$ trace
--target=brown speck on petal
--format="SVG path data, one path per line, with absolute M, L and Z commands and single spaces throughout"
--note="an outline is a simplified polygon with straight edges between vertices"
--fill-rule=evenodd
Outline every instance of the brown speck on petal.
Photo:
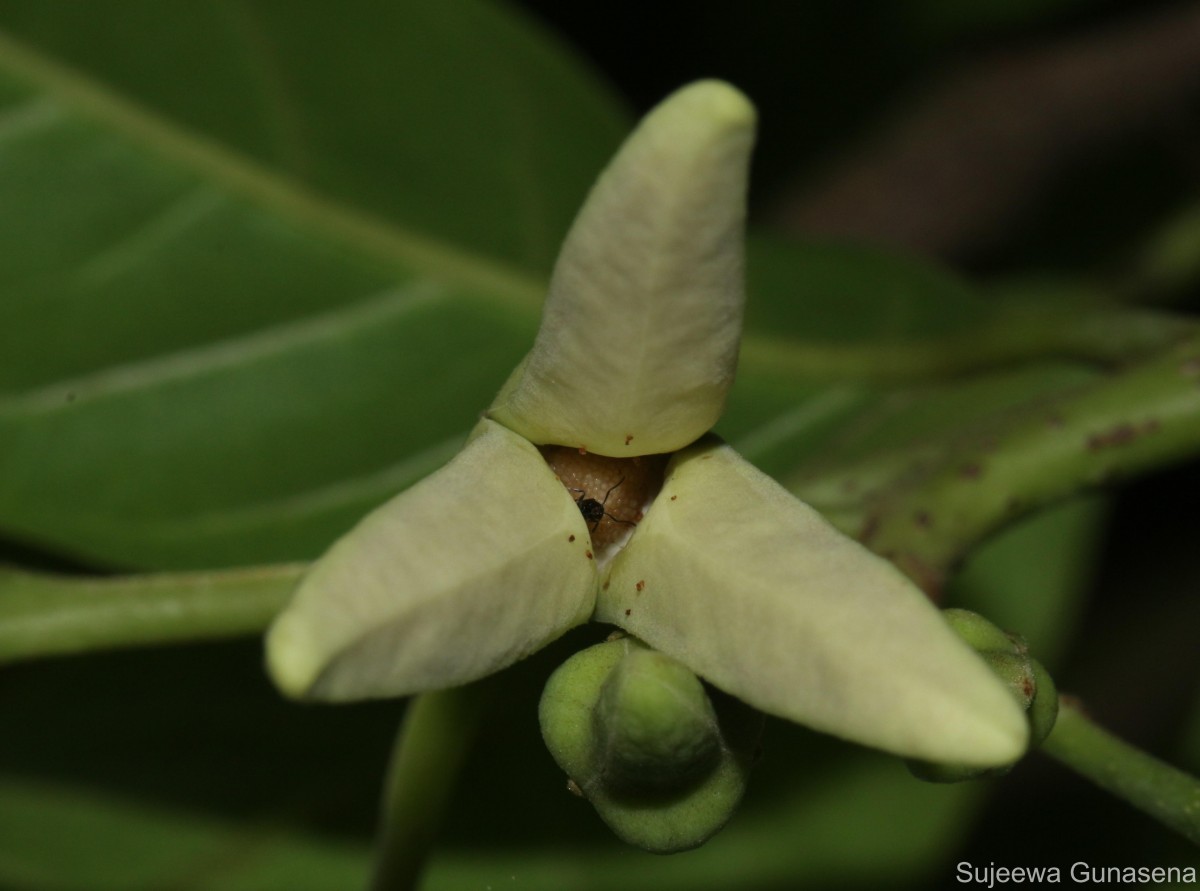
M 569 535 L 568 540 L 570 542 L 574 542 L 575 540 L 575 536 L 576 535 L 573 534 Z
M 632 610 L 630 609 L 625 609 L 623 614 L 627 617 L 631 615 Z
M 635 588 L 639 592 L 643 591 L 645 587 L 645 580 L 640 580 L 636 582 Z
M 632 434 L 627 434 L 624 441 L 626 446 L 630 445 L 633 439 L 634 438 Z
M 584 552 L 588 560 L 593 559 L 594 556 L 592 550 L 588 550 Z

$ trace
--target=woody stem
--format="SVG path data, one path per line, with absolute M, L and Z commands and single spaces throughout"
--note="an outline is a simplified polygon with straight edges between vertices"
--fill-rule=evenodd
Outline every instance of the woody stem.
M 949 571 L 970 548 L 1004 525 L 1071 494 L 1156 468 L 1200 451 L 1200 338 L 1193 337 L 1158 357 L 1048 403 L 1037 405 L 997 430 L 946 446 L 939 457 L 918 473 L 908 473 L 898 464 L 891 482 L 837 518 L 839 526 L 897 564 L 932 595 L 937 595 Z M 804 482 L 792 487 L 803 496 Z

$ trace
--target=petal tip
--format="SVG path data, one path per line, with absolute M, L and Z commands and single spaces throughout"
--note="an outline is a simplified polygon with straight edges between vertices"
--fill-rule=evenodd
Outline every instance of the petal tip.
M 1010 695 L 1006 708 L 996 710 L 985 728 L 981 728 L 981 736 L 978 752 L 980 759 L 985 759 L 989 765 L 1002 765 L 1014 762 L 1023 756 L 1028 749 L 1030 740 L 1029 723 L 1025 713 Z
M 286 611 L 270 626 L 265 639 L 265 658 L 268 675 L 277 688 L 286 696 L 293 699 L 306 699 L 315 684 L 320 669 L 312 657 L 313 649 L 304 638 L 302 630 Z
M 679 89 L 667 102 L 687 102 L 690 106 L 687 113 L 698 118 L 702 117 L 722 128 L 734 129 L 754 127 L 758 118 L 754 104 L 740 90 L 727 82 L 716 79 L 704 79 L 692 83 Z
M 927 729 L 909 752 L 897 747 L 897 753 L 945 763 L 954 763 L 983 768 L 1009 765 L 1020 759 L 1028 749 L 1030 738 L 1029 722 L 1024 711 L 1013 695 L 990 672 L 985 676 L 980 674 L 974 683 L 965 683 L 955 703 L 948 703 L 939 720 L 940 731 L 931 733 Z

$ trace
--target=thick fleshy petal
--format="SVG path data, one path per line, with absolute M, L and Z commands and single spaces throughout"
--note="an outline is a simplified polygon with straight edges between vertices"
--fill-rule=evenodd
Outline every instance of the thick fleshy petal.
M 709 430 L 721 413 L 735 371 L 743 305 L 743 236 L 748 164 L 756 117 L 750 102 L 732 86 L 716 81 L 702 81 L 679 90 L 650 112 L 599 179 L 570 230 L 555 268 L 536 344 L 497 397 L 489 415 L 534 442 L 583 447 L 594 453 L 619 457 L 668 452 L 682 448 Z
M 597 572 L 590 554 L 587 529 L 578 508 L 533 445 L 487 419 L 477 427 L 465 449 L 446 466 L 370 514 L 315 564 L 267 635 L 267 665 L 277 685 L 290 696 L 334 700 L 401 695 L 470 682 L 512 664 L 588 618 L 594 603 Z
M 1018 704 L 975 653 L 951 631 L 937 609 L 894 567 L 845 536 L 730 449 L 711 438 L 674 456 L 662 491 L 625 550 L 615 560 L 599 597 L 597 619 L 618 624 L 663 652 L 673 656 L 722 689 L 763 710 L 857 742 L 906 756 L 978 765 L 1004 764 L 1018 759 L 1027 745 L 1027 724 Z

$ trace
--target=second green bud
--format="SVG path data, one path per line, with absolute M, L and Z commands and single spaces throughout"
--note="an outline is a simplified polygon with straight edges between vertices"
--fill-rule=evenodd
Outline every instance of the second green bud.
M 1057 717 L 1058 695 L 1053 681 L 1042 664 L 1029 655 L 1025 642 L 1018 636 L 1006 633 L 984 617 L 964 609 L 946 609 L 943 614 L 949 624 L 985 661 L 996 675 L 1006 684 L 1026 713 L 1030 729 L 1030 749 L 1035 748 L 1047 737 Z M 911 773 L 918 778 L 933 782 L 954 782 L 1005 774 L 1013 765 L 992 768 L 983 768 L 909 760 L 907 764 Z

